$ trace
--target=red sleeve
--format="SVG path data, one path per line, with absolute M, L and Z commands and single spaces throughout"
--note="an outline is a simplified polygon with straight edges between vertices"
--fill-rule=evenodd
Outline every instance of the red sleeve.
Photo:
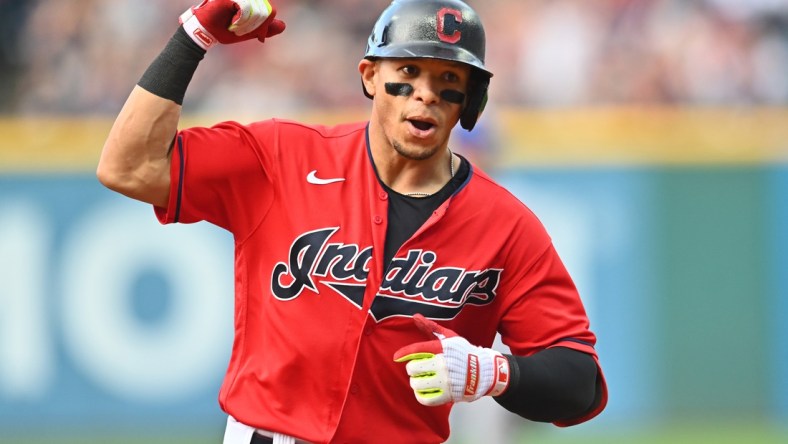
M 161 223 L 192 223 L 204 220 L 233 232 L 237 236 L 243 236 L 255 227 L 270 204 L 273 191 L 271 184 L 276 164 L 276 126 L 274 121 L 259 122 L 252 128 L 233 122 L 225 122 L 209 128 L 191 128 L 178 132 L 172 151 L 170 196 L 167 208 L 154 208 Z
M 543 253 L 529 265 L 526 258 L 521 261 L 519 275 L 509 283 L 511 287 L 506 289 L 508 294 L 517 295 L 514 303 L 507 308 L 500 326 L 502 339 L 515 355 L 529 356 L 542 349 L 560 346 L 583 352 L 592 356 L 597 364 L 598 371 L 597 394 L 600 401 L 595 408 L 582 417 L 567 421 L 555 422 L 559 426 L 567 426 L 581 423 L 598 415 L 605 407 L 607 400 L 607 388 L 595 348 L 596 337 L 590 329 L 589 321 L 583 305 L 575 286 L 552 244 L 550 242 Z
M 506 289 L 507 294 L 518 295 L 515 302 L 508 308 L 504 316 L 501 327 L 501 335 L 508 340 L 507 345 L 517 354 L 528 356 L 541 349 L 559 345 L 589 353 L 594 353 L 595 336 L 589 329 L 589 322 L 575 286 L 553 246 L 549 244 L 544 252 L 530 265 L 520 264 L 520 275 L 511 282 L 511 288 Z

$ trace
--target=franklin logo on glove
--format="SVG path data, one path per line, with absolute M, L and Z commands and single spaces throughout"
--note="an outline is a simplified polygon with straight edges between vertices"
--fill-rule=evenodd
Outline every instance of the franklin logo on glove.
M 450 402 L 472 402 L 484 396 L 499 396 L 506 390 L 509 382 L 509 362 L 500 352 L 487 348 L 475 346 L 451 330 L 417 313 L 412 317 L 417 327 L 422 331 L 439 339 L 411 344 L 398 350 L 393 357 L 396 362 L 407 362 L 406 370 L 410 378 L 410 384 L 418 401 L 423 405 L 432 406 L 440 405 Z

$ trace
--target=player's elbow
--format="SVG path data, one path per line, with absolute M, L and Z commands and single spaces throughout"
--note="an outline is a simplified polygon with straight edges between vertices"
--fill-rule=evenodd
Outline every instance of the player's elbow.
M 104 146 L 97 168 L 96 173 L 97 178 L 102 185 L 114 191 L 123 192 L 124 184 L 129 181 L 123 179 L 128 176 L 128 169 L 121 166 L 122 164 L 114 153 L 119 151 L 109 138 Z
M 96 176 L 98 180 L 102 185 L 111 190 L 123 194 L 128 194 L 130 187 L 128 180 L 124 180 L 122 175 L 117 173 L 114 169 L 109 168 L 105 165 L 100 164 L 96 171 Z
M 140 201 L 163 207 L 167 205 L 169 193 L 169 160 L 165 158 L 152 159 L 144 156 L 140 158 L 122 154 L 126 151 L 119 149 L 108 139 L 103 151 L 96 170 L 96 176 L 100 183 L 111 190 Z
M 96 172 L 96 176 L 99 182 L 106 187 L 112 190 L 116 190 L 117 184 L 117 176 L 104 159 L 102 158 L 99 162 Z
M 114 176 L 109 168 L 100 160 L 96 172 L 96 176 L 99 182 L 106 187 L 113 190 Z

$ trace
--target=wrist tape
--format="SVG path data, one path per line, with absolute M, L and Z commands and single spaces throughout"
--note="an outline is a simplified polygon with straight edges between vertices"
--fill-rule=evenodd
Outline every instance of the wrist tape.
M 197 45 L 180 26 L 157 58 L 152 62 L 139 81 L 138 85 L 149 92 L 163 98 L 171 100 L 179 105 L 182 105 L 186 90 L 194 74 L 199 63 L 207 52 Z

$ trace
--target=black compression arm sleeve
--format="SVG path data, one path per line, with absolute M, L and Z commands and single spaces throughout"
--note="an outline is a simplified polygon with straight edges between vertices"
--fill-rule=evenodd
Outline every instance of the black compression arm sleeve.
M 181 25 L 160 54 L 151 64 L 138 83 L 140 87 L 160 97 L 174 101 L 177 105 L 182 105 L 186 90 L 194 74 L 199 63 L 203 58 L 206 51 L 193 42 Z
M 525 357 L 506 355 L 510 363 L 511 375 L 510 385 L 502 395 L 494 398 L 504 408 L 527 419 L 540 422 L 552 422 L 577 418 L 594 408 L 600 402 L 601 390 L 598 385 L 596 363 L 591 355 L 563 347 L 555 347 L 538 352 L 529 357 Z

